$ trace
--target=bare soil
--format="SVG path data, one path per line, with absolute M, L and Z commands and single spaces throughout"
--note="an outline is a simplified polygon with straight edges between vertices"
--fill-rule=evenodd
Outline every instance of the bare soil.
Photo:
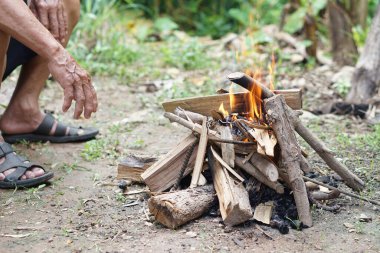
M 151 100 L 156 101 L 154 93 L 134 92 L 136 87 L 123 86 L 110 79 L 95 79 L 100 101 L 99 112 L 91 121 L 72 122 L 70 112 L 64 115 L 60 113 L 61 101 L 61 91 L 55 83 L 50 83 L 44 92 L 42 99 L 42 107 L 56 113 L 58 117 L 66 122 L 98 127 L 102 132 L 98 139 L 117 140 L 120 143 L 111 144 L 102 149 L 103 157 L 87 162 L 82 156 L 85 144 L 19 144 L 15 146 L 18 151 L 43 165 L 56 174 L 51 184 L 39 189 L 35 188 L 26 190 L 0 190 L 0 252 L 190 252 L 380 252 L 380 212 L 378 207 L 343 196 L 336 202 L 342 206 L 341 211 L 335 214 L 313 208 L 314 227 L 301 231 L 291 230 L 289 234 L 281 235 L 277 230 L 261 226 L 273 239 L 268 238 L 255 228 L 254 223 L 250 222 L 231 229 L 224 227 L 220 218 L 207 215 L 176 230 L 170 230 L 148 219 L 146 198 L 142 196 L 129 196 L 126 200 L 119 197 L 116 177 L 117 159 L 127 154 L 162 155 L 171 149 L 187 132 L 182 128 L 170 124 L 161 116 L 162 112 L 158 105 L 152 107 L 146 105 L 144 101 Z M 15 79 L 10 79 L 2 88 L 0 103 L 6 104 Z M 358 217 L 363 213 L 372 218 L 372 222 L 365 223 L 359 222 Z M 128 202 L 138 200 L 136 206 L 122 207 Z M 144 185 L 134 185 L 128 189 L 143 189 Z M 188 231 L 197 233 L 195 237 L 189 237 Z M 379 197 L 379 189 L 375 189 L 375 196 Z M 115 127 L 116 122 L 122 122 L 119 128 Z M 321 166 L 312 159 L 313 166 Z M 378 171 L 378 163 L 373 166 Z M 322 116 L 319 121 L 324 121 Z M 72 165 L 71 169 L 66 165 Z

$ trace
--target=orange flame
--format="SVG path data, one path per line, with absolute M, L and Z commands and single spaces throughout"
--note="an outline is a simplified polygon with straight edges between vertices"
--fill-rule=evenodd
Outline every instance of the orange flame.
M 230 109 L 231 110 L 229 111 L 234 112 L 235 102 L 235 97 L 233 93 L 233 86 L 231 83 L 229 91 Z
M 222 113 L 224 118 L 228 116 L 229 114 L 229 112 L 225 110 L 223 102 L 222 102 L 219 108 L 219 112 L 221 112 Z

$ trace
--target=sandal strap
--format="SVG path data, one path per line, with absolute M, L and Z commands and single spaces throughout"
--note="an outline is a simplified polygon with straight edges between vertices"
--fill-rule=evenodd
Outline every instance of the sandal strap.
M 36 130 L 32 133 L 44 135 L 49 135 L 50 132 L 53 127 L 55 122 L 55 118 L 50 114 L 46 114 L 43 120 Z
M 0 158 L 2 158 L 6 156 L 6 155 L 14 152 L 12 146 L 9 144 L 5 142 L 4 142 L 0 144 Z
M 66 136 L 67 128 L 67 126 L 59 122 L 58 122 L 57 126 L 53 135 L 54 136 Z
M 17 167 L 14 172 L 6 176 L 4 180 L 6 182 L 15 182 L 19 180 L 21 176 L 23 176 L 27 170 L 34 167 L 38 167 L 44 170 L 42 166 L 34 164 L 33 164 L 28 161 L 28 162 L 24 164 Z
M 28 166 L 28 160 L 18 155 L 17 155 L 12 152 L 12 153 L 6 155 L 5 158 L 4 162 L 0 164 L 0 173 L 12 168 L 19 167 Z

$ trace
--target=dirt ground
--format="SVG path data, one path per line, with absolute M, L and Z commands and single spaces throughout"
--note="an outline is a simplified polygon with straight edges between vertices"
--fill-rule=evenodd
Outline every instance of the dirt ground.
M 100 157 L 84 160 L 84 153 L 91 153 L 85 143 L 59 145 L 53 144 L 18 144 L 15 149 L 55 172 L 55 177 L 51 184 L 44 187 L 25 190 L 0 190 L 0 252 L 190 252 L 380 252 L 380 211 L 379 207 L 344 196 L 337 201 L 342 207 L 338 215 L 313 208 L 314 227 L 300 231 L 292 230 L 286 235 L 281 235 L 278 231 L 262 226 L 273 239 L 270 239 L 255 228 L 254 223 L 250 222 L 229 230 L 225 228 L 219 217 L 206 216 L 176 230 L 171 230 L 147 219 L 147 204 L 144 196 L 130 196 L 126 199 L 121 197 L 116 186 L 117 159 L 127 154 L 161 155 L 169 151 L 187 132 L 183 128 L 169 124 L 162 116 L 162 112 L 158 105 L 148 107 L 145 102 L 154 99 L 154 93 L 141 92 L 133 87 L 119 85 L 112 79 L 95 79 L 100 101 L 99 111 L 93 120 L 74 122 L 78 124 L 97 126 L 101 132 L 98 140 L 106 140 L 99 149 Z M 58 117 L 66 122 L 71 122 L 70 113 L 64 115 L 60 113 L 61 102 L 60 91 L 54 83 L 49 84 L 42 97 L 42 107 L 55 113 Z M 2 88 L 0 103 L 5 105 L 15 80 L 10 79 Z M 335 122 L 349 122 L 351 126 L 345 130 L 354 132 L 357 126 L 361 127 L 363 123 L 347 118 L 334 118 Z M 373 222 L 364 223 L 357 221 L 361 213 L 371 217 Z M 330 122 L 330 117 L 312 117 L 321 126 L 324 122 Z M 122 207 L 134 200 L 138 200 L 138 206 Z M 320 166 L 321 162 L 312 158 L 312 166 Z M 374 159 L 373 169 L 378 170 L 380 164 Z M 129 189 L 141 189 L 145 186 L 134 185 Z M 375 188 L 374 197 L 380 197 L 379 189 Z M 195 237 L 189 236 L 188 231 L 197 233 Z M 328 145 L 336 141 L 332 137 Z M 311 120 L 305 115 L 304 121 Z M 370 152 L 368 157 L 377 155 Z M 342 148 L 337 143 L 336 150 Z

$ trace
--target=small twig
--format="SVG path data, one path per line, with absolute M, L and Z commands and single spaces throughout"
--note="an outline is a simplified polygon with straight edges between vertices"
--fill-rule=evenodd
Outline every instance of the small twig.
M 380 206 L 380 202 L 366 198 L 350 192 L 340 189 L 337 188 L 323 183 L 313 179 L 309 178 L 305 176 L 303 176 L 303 179 L 325 187 L 331 190 L 335 190 L 340 192 L 341 193 L 355 198 L 369 202 L 376 205 Z
M 244 164 L 246 164 L 252 157 L 257 151 L 255 150 L 253 151 L 249 154 L 248 155 L 242 162 Z
M 243 119 L 238 119 L 236 120 L 245 124 L 249 127 L 251 128 L 262 129 L 267 130 L 271 130 L 272 128 L 268 126 L 257 124 L 253 122 L 248 121 Z
M 263 234 L 267 237 L 272 240 L 274 240 L 272 236 L 271 236 L 265 231 L 257 224 L 255 224 L 255 228 L 257 229 Z
M 256 143 L 252 142 L 237 141 L 235 140 L 222 139 L 213 137 L 209 137 L 210 142 L 211 141 L 223 143 L 237 144 L 242 145 L 256 145 Z
M 125 193 L 122 194 L 124 195 L 132 195 L 146 193 L 150 193 L 150 191 L 145 189 L 141 190 L 135 191 L 129 191 Z
M 233 169 L 224 161 L 214 149 L 211 145 L 211 151 L 216 160 L 232 174 L 239 180 L 242 182 L 243 182 L 246 180 L 242 177 Z

